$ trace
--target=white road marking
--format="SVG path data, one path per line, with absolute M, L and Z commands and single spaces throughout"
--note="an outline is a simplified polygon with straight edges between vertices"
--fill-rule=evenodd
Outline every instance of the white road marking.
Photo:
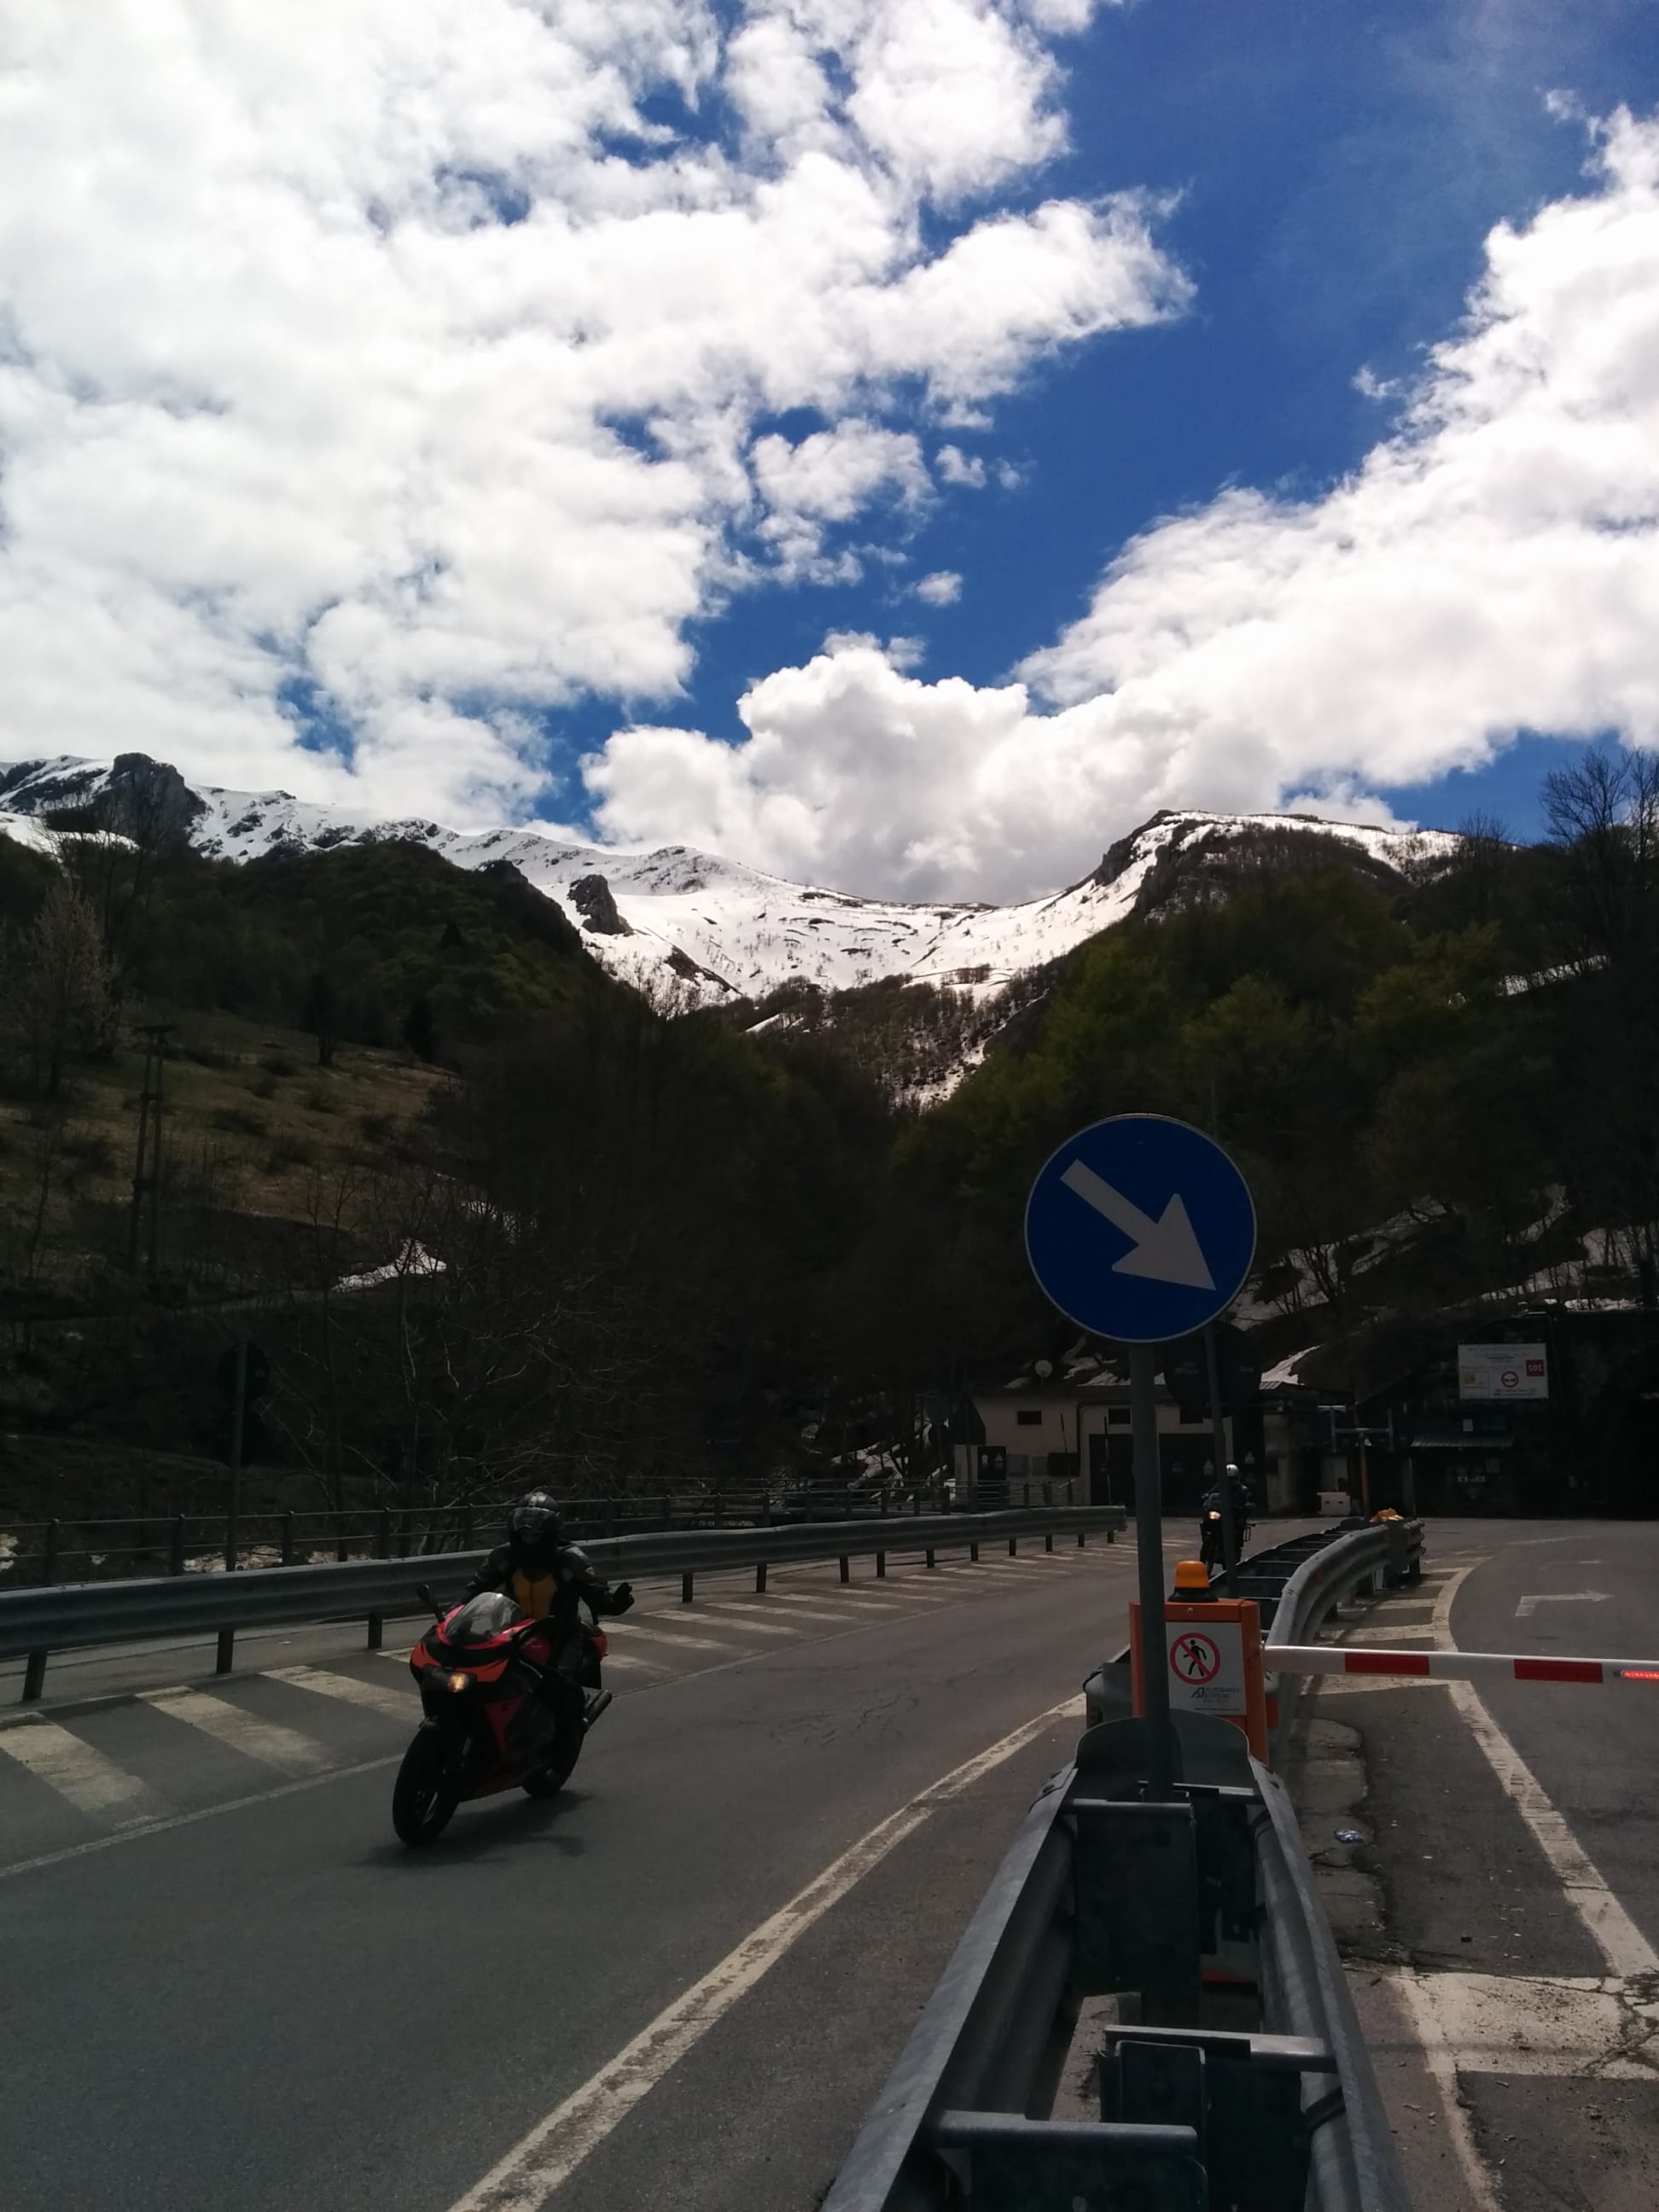
M 1081 1714 L 1082 1699 L 1074 1698 L 1039 1715 L 939 1779 L 872 1829 L 654 2019 L 597 2074 L 536 2124 L 501 2160 L 451 2208 L 451 2212 L 536 2212 L 672 2068 L 826 1912 L 924 1822 L 936 1806 L 951 1801 L 1059 1721 Z
M 684 1650 L 714 1652 L 731 1656 L 738 1647 L 709 1638 L 659 1629 L 640 1620 L 631 1623 L 627 1632 L 629 1639 L 641 1637 Z
M 726 1620 L 726 1614 L 744 1610 L 737 1602 L 719 1601 L 709 1605 L 699 1605 L 696 1609 L 698 1618 L 714 1619 L 714 1625 L 739 1627 L 746 1632 L 766 1637 L 793 1639 L 795 1632 L 791 1627 L 777 1621 L 757 1620 L 746 1617 L 736 1621 Z
M 1364 1620 L 1349 1625 L 1339 1642 L 1355 1644 L 1361 1647 L 1417 1644 L 1425 1650 L 1433 1648 L 1433 1630 L 1431 1623 L 1376 1626 Z
M 419 1698 L 413 1688 L 403 1692 L 381 1682 L 371 1682 L 306 1665 L 299 1666 L 264 1670 L 267 1677 L 396 1718 L 414 1727 L 422 1717 Z
M 1659 2037 L 1659 2003 L 1642 1988 L 1631 1991 L 1617 1979 L 1401 1971 L 1388 1975 L 1393 1985 L 1412 1984 L 1409 1995 L 1425 2051 L 1442 2045 L 1462 2071 L 1510 2076 L 1571 2076 L 1654 2081 L 1655 2038 Z
M 1511 1799 L 1561 1883 L 1565 1896 L 1604 1957 L 1612 1975 L 1626 1979 L 1659 1972 L 1659 1954 L 1644 1936 L 1571 1831 L 1569 1826 L 1469 1683 L 1454 1681 L 1448 1686 L 1455 1703 L 1505 1791 Z M 1437 1644 L 1455 1650 L 1449 1626 L 1452 1604 L 1469 1567 L 1449 1580 L 1437 1600 L 1434 1623 Z
M 144 1700 L 155 1709 L 213 1737 L 245 1755 L 291 1773 L 307 1773 L 327 1763 L 328 1754 L 323 1747 L 298 1731 L 257 1716 L 228 1700 L 192 1689 L 180 1688 L 142 1692 Z
M 0 1881 L 54 1867 L 112 1848 L 274 1802 L 290 1796 L 398 1765 L 404 1754 L 400 1752 L 332 1769 L 220 1803 L 166 1817 L 0 1867 Z
M 164 1806 L 143 1781 L 66 1729 L 51 1721 L 38 1720 L 0 1731 L 0 1749 L 82 1813 L 118 1827 L 153 1820 L 164 1811 Z
M 1610 1601 L 1613 1594 L 1587 1590 L 1576 1593 L 1542 1593 L 1523 1595 L 1518 1599 L 1515 1613 L 1517 1619 L 1531 1618 L 1540 1605 L 1565 1602 L 1571 1603 L 1589 1603 Z
M 1474 2212 L 1504 2212 L 1492 2175 L 1475 2142 L 1469 2109 L 1463 2101 L 1455 2053 L 1445 2044 L 1431 1999 L 1425 1992 L 1425 1978 L 1405 1975 L 1395 1978 L 1392 1984 L 1400 1996 L 1439 2096 L 1449 2136 Z

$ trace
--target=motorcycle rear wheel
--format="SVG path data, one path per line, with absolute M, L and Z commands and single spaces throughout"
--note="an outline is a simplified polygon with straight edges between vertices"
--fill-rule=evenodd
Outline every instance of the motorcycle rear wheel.
M 400 1765 L 394 1785 L 392 1812 L 394 1831 L 405 1844 L 414 1849 L 433 1842 L 447 1825 L 459 1800 L 453 1789 L 445 1787 L 444 1771 L 448 1754 L 442 1736 L 426 1728 L 414 1736 Z

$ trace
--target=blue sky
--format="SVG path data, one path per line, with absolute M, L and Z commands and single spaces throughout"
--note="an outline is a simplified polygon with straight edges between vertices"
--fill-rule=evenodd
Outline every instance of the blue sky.
M 1541 772 L 1576 744 L 1659 737 L 1650 644 L 1659 590 L 1659 55 L 1646 0 L 648 0 L 568 16 L 512 0 L 341 0 L 300 40 L 280 14 L 229 17 L 197 0 L 109 0 L 95 57 L 49 0 L 21 0 L 8 141 L 38 188 L 0 230 L 11 341 L 0 389 L 0 757 L 143 747 L 207 780 L 471 826 L 527 817 L 617 843 L 687 842 L 850 890 L 997 900 L 1060 884 L 1157 806 L 1299 807 L 1453 825 L 1477 807 L 1531 835 Z
M 827 629 L 904 630 L 926 638 L 927 671 L 994 684 L 1078 613 L 1109 556 L 1158 516 L 1206 500 L 1228 482 L 1310 493 L 1356 465 L 1387 423 L 1389 407 L 1353 388 L 1362 365 L 1385 380 L 1408 380 L 1461 315 L 1492 225 L 1583 188 L 1584 134 L 1546 110 L 1546 94 L 1565 90 L 1592 113 L 1659 104 L 1659 40 L 1651 8 L 1626 0 L 1469 9 L 1431 0 L 1336 7 L 1316 0 L 1138 0 L 1062 46 L 1074 147 L 1045 183 L 1086 195 L 1139 186 L 1180 196 L 1159 233 L 1198 287 L 1192 312 L 1152 331 L 1109 335 L 1042 371 L 1027 391 L 998 404 L 994 430 L 963 444 L 1023 470 L 1019 491 L 949 499 L 915 541 L 919 563 L 963 574 L 963 599 L 943 610 L 895 609 L 879 575 L 834 592 L 810 586 L 740 599 L 699 635 L 690 721 L 734 736 L 731 705 L 752 678 L 815 650 Z M 1449 829 L 1474 811 L 1496 812 L 1519 837 L 1540 834 L 1537 801 L 1543 775 L 1577 744 L 1527 735 L 1485 768 L 1389 790 L 1400 815 Z M 599 703 L 582 722 L 597 738 L 616 719 Z

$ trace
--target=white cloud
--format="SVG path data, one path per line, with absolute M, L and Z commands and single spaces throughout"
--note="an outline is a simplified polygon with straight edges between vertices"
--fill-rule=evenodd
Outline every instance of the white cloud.
M 1433 354 L 1401 423 L 1346 481 L 1303 502 L 1235 489 L 1132 542 L 1106 573 L 1087 613 L 1000 689 L 916 681 L 862 642 L 769 676 L 740 702 L 749 738 L 731 748 L 688 732 L 620 732 L 590 772 L 604 823 L 617 834 L 679 836 L 850 889 L 990 897 L 1030 892 L 1083 873 L 1112 837 L 1161 805 L 1254 808 L 1285 802 L 1370 811 L 1389 790 L 1482 763 L 1522 729 L 1585 737 L 1612 728 L 1646 745 L 1659 739 L 1659 126 L 1620 114 L 1601 129 L 1594 188 L 1489 236 L 1486 271 L 1459 331 Z
M 957 445 L 947 443 L 939 448 L 936 457 L 936 468 L 941 480 L 951 485 L 978 489 L 984 485 L 986 479 L 985 462 L 979 456 L 968 456 Z
M 8 301 L 0 343 L 0 753 L 144 746 L 194 773 L 474 820 L 520 800 L 536 781 L 536 718 L 580 695 L 669 698 L 689 672 L 688 625 L 758 577 L 844 574 L 854 525 L 905 532 L 927 487 L 917 429 L 986 407 L 1060 347 L 1178 310 L 1187 289 L 1149 235 L 1153 209 L 1136 198 L 1030 204 L 1032 173 L 1064 141 L 1045 33 L 1079 27 L 1079 0 L 752 0 L 732 36 L 702 0 L 618 0 L 549 9 L 508 0 L 345 0 L 304 15 L 185 0 L 103 0 L 95 40 L 55 0 L 15 0 L 0 35 L 0 295 Z M 662 125 L 665 94 L 716 123 L 735 111 L 743 143 Z M 786 443 L 768 423 L 792 410 L 816 414 L 823 428 Z M 1019 213 L 985 197 L 1016 186 Z
M 931 605 L 942 606 L 951 605 L 960 599 L 963 580 L 959 574 L 950 571 L 939 571 L 922 576 L 914 587 L 916 597 Z

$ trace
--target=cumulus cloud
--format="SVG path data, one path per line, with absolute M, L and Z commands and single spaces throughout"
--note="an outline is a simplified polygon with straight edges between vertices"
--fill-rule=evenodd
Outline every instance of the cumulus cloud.
M 982 487 L 986 481 L 986 467 L 982 459 L 965 454 L 957 445 L 947 443 L 940 447 L 936 457 L 936 467 L 940 480 L 952 485 L 975 489 Z
M 938 571 L 923 576 L 914 587 L 915 595 L 927 604 L 935 606 L 944 606 L 955 603 L 961 595 L 963 579 L 958 573 L 949 571 Z
M 580 696 L 672 698 L 691 665 L 687 628 L 735 589 L 843 572 L 858 528 L 905 540 L 928 486 L 917 429 L 996 400 L 1058 348 L 1177 311 L 1186 295 L 1138 199 L 1042 201 L 1031 180 L 1065 137 L 1047 36 L 1080 26 L 1081 0 L 748 0 L 736 21 L 698 0 L 621 0 L 553 9 L 509 0 L 340 0 L 305 17 L 195 0 L 104 0 L 95 39 L 55 0 L 15 0 L 0 32 L 0 658 L 7 671 L 0 753 L 146 746 L 197 774 L 475 821 L 523 802 L 538 780 L 546 715 Z
M 1027 894 L 1083 873 L 1112 837 L 1161 805 L 1257 808 L 1291 802 L 1376 814 L 1389 790 L 1480 764 L 1524 729 L 1587 738 L 1611 728 L 1644 745 L 1659 739 L 1659 124 L 1619 113 L 1601 130 L 1591 186 L 1488 237 L 1485 271 L 1460 328 L 1433 353 L 1397 424 L 1348 478 L 1303 501 L 1237 488 L 1145 532 L 1110 565 L 1085 615 L 1000 688 L 918 681 L 861 640 L 766 678 L 740 703 L 748 738 L 732 747 L 690 732 L 623 731 L 588 769 L 602 821 L 617 835 L 675 835 L 849 889 L 984 897 Z

